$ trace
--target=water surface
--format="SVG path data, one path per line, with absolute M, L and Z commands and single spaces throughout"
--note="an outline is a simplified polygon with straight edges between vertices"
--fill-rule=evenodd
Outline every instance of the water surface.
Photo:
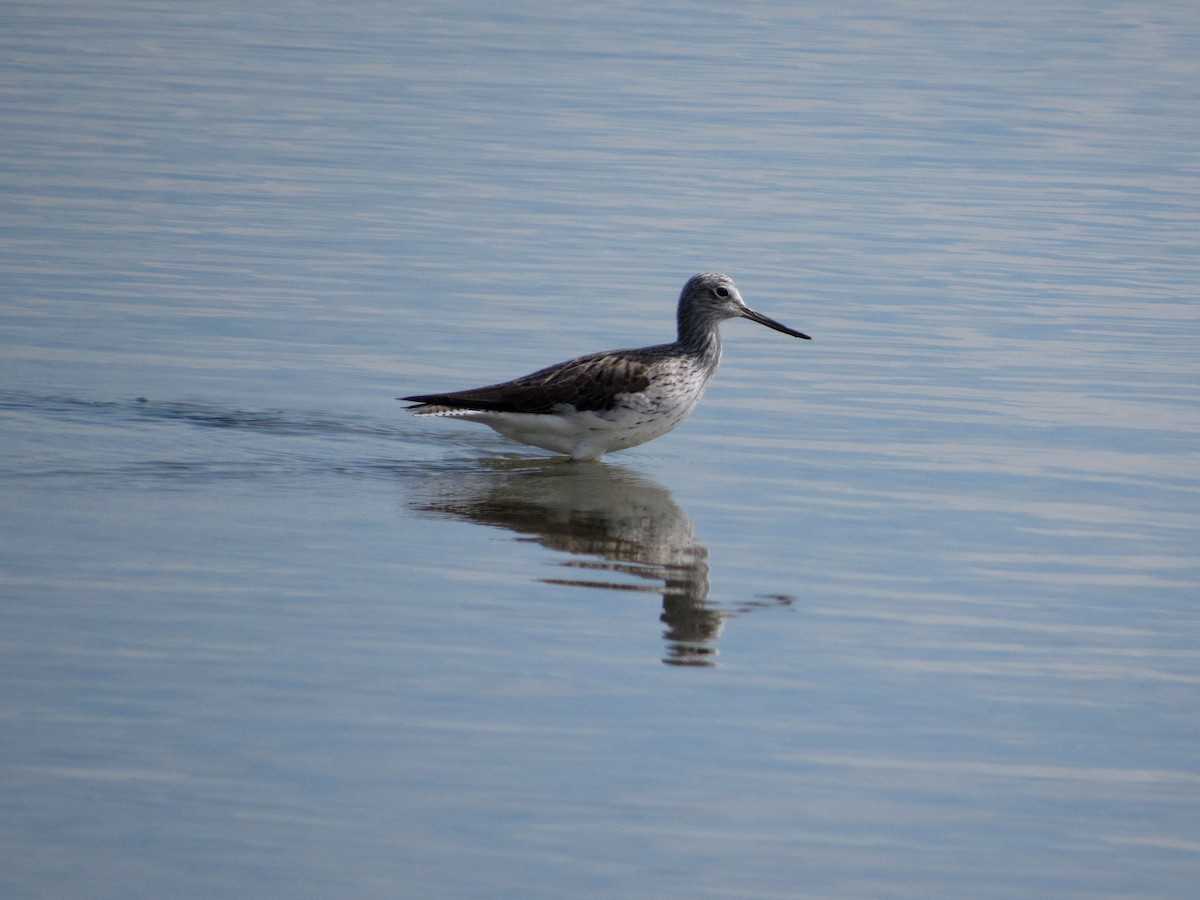
M 0 892 L 7 896 L 889 896 L 1188 896 L 1200 866 L 1200 356 L 1199 16 L 1192 3 L 995 5 L 601 4 L 554 11 L 541 4 L 298 5 L 50 3 L 6 7 L 0 23 L 0 844 Z M 815 337 L 802 344 L 744 322 L 727 323 L 724 367 L 696 413 L 670 436 L 595 464 L 571 465 L 464 423 L 412 420 L 393 397 L 493 382 L 581 352 L 669 340 L 676 294 L 689 274 L 716 269 L 734 276 L 750 305 Z

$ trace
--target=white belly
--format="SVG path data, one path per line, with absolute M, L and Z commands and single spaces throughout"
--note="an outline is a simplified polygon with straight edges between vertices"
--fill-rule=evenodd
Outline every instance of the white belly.
M 562 404 L 552 414 L 539 414 L 475 411 L 466 410 L 438 413 L 485 424 L 511 440 L 569 456 L 577 460 L 597 459 L 604 454 L 630 448 L 660 437 L 675 428 L 693 409 L 703 393 L 704 385 L 700 383 L 695 390 L 684 392 L 672 390 L 669 401 L 651 389 L 635 395 L 622 395 L 617 406 L 609 411 L 580 411 Z

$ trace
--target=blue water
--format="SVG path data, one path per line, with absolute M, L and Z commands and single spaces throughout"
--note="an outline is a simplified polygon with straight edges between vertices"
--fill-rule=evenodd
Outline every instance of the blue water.
M 1200 868 L 1200 552 L 1200 9 L 1190 2 L 1039 4 L 989 4 L 539 4 L 8 4 L 0 14 L 0 895 L 7 897 L 1015 897 L 1191 896 Z M 491 383 L 582 352 L 670 340 L 678 288 L 702 269 L 730 273 L 751 306 L 815 337 L 802 343 L 742 321 L 726 323 L 724 367 L 695 414 L 670 436 L 593 464 L 567 464 L 466 423 L 411 419 L 395 396 Z

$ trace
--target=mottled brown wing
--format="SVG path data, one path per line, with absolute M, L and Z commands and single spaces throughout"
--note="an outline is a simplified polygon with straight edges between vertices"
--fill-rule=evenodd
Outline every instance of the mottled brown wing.
M 423 405 L 434 405 L 460 409 L 541 414 L 552 413 L 556 404 L 570 404 L 581 410 L 607 411 L 615 407 L 617 394 L 643 391 L 650 385 L 650 368 L 645 357 L 646 350 L 636 351 L 616 351 L 582 357 L 543 369 L 512 381 L 461 391 L 405 397 L 401 399 Z

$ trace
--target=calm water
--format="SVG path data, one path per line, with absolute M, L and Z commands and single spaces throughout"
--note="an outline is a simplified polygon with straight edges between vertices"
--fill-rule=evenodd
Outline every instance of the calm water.
M 1004 897 L 1191 896 L 1200 870 L 1200 13 L 1192 0 L 1124 4 L 782 3 L 482 4 L 8 3 L 0 15 L 0 895 L 7 897 Z M 589 466 L 543 458 L 474 425 L 407 418 L 395 395 L 496 381 L 584 351 L 668 340 L 682 281 L 709 268 L 732 274 L 751 306 L 815 336 L 803 344 L 744 322 L 727 323 L 725 366 L 697 413 L 669 437 Z

